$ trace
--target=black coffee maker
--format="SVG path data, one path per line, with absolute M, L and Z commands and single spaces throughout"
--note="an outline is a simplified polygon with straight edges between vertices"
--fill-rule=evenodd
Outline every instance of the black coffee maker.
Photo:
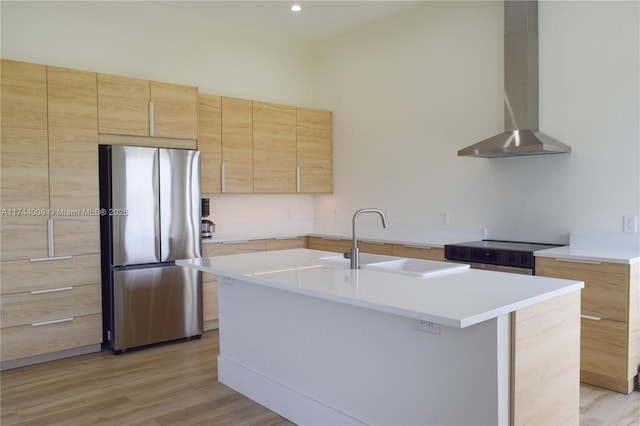
M 201 223 L 201 230 L 202 238 L 212 238 L 212 236 L 215 231 L 215 224 L 211 221 L 204 218 L 210 216 L 210 200 L 207 198 L 201 198 L 201 214 L 202 218 Z

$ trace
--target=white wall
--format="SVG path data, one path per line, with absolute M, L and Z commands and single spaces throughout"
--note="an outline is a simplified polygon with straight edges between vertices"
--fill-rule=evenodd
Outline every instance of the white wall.
M 372 206 L 389 210 L 391 222 L 438 225 L 441 211 L 449 211 L 451 226 L 487 226 L 490 237 L 564 243 L 570 231 L 621 232 L 623 214 L 640 215 L 640 40 L 639 1 L 541 1 L 539 7 L 540 55 L 540 129 L 572 146 L 571 155 L 496 159 L 457 158 L 456 150 L 503 130 L 502 84 L 502 1 L 427 1 L 387 19 L 311 47 L 265 34 L 255 34 L 186 14 L 161 2 L 0 2 L 2 57 L 60 66 L 199 86 L 201 92 L 328 109 L 334 111 L 334 194 L 325 196 L 281 196 L 225 195 L 213 197 L 214 218 L 220 231 L 243 222 L 274 222 L 294 216 L 294 220 L 327 219 L 349 220 L 356 208 Z
M 317 199 L 316 217 L 346 219 L 357 207 L 374 206 L 391 211 L 391 221 L 437 224 L 441 211 L 449 211 L 451 226 L 487 226 L 490 237 L 525 241 L 566 242 L 569 231 L 622 232 L 622 214 L 640 214 L 640 165 L 639 2 L 543 1 L 539 6 L 540 60 L 540 129 L 573 147 L 571 155 L 489 159 L 457 158 L 456 150 L 503 130 L 502 81 L 503 2 L 477 2 L 428 2 L 381 22 L 316 45 L 314 69 L 316 106 L 334 110 L 335 194 Z
M 184 13 L 175 4 L 160 2 L 11 2 L 1 1 L 1 57 L 31 62 L 195 86 L 202 92 L 300 106 L 312 106 L 311 53 L 308 46 L 266 34 L 257 34 L 228 25 Z M 213 220 L 217 223 L 217 232 L 227 232 L 268 227 L 280 222 L 310 223 L 313 217 L 313 197 L 306 195 L 279 196 L 221 195 L 202 194 L 212 199 Z

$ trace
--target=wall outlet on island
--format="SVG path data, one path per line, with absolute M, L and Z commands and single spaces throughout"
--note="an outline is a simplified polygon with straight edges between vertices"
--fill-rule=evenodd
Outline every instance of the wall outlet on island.
M 440 335 L 440 324 L 431 321 L 419 320 L 415 320 L 415 322 L 414 327 L 418 330 L 433 334 Z
M 638 233 L 638 217 L 633 215 L 624 215 L 623 218 L 623 232 L 626 233 Z

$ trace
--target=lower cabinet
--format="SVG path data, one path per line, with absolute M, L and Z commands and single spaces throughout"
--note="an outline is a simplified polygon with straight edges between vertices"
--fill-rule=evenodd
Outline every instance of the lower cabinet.
M 439 261 L 446 261 L 444 254 L 444 248 L 439 248 L 424 246 L 405 245 L 393 244 L 393 255 L 399 257 L 403 257 Z
M 247 241 L 242 241 L 223 243 L 203 243 L 203 257 L 209 257 L 257 252 L 301 248 L 305 248 L 307 244 L 307 237 L 301 235 L 300 237 L 263 239 Z M 205 331 L 218 328 L 218 280 L 217 276 L 213 274 L 203 273 L 203 321 Z
M 52 260 L 38 261 L 22 260 L 1 262 L 2 293 L 0 318 L 1 366 L 3 370 L 73 355 L 99 351 L 102 341 L 102 332 L 100 260 L 99 255 L 85 255 Z
M 599 263 L 537 257 L 536 262 L 536 275 L 584 281 L 585 285 L 581 295 L 581 340 L 580 377 L 582 382 L 629 394 L 637 385 L 640 362 L 640 265 L 619 264 L 603 262 Z

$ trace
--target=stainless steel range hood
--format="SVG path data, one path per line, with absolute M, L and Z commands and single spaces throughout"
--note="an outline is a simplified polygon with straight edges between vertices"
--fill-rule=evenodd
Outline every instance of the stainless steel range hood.
M 504 117 L 506 131 L 462 149 L 458 151 L 458 156 L 470 156 L 487 158 L 564 153 L 570 153 L 572 148 L 538 130 L 538 8 L 537 1 L 504 1 L 504 79 L 505 102 Z

